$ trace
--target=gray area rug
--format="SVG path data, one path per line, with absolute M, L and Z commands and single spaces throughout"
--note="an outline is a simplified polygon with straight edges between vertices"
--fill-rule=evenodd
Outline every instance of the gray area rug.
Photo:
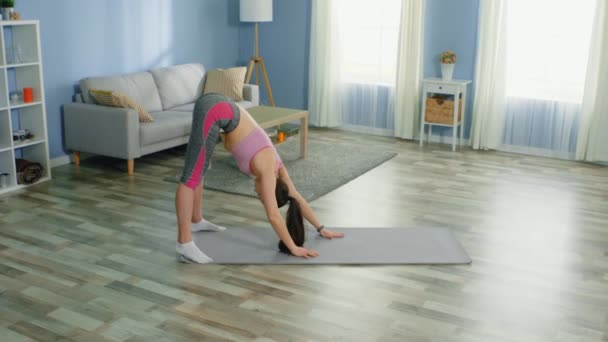
M 375 149 L 367 149 L 347 144 L 319 142 L 308 140 L 308 155 L 306 160 L 299 159 L 299 138 L 295 138 L 277 146 L 277 149 L 288 171 L 291 178 L 299 192 L 306 200 L 311 201 L 341 186 L 396 156 L 398 154 Z M 240 172 L 235 161 L 231 156 L 214 159 L 205 177 L 205 188 L 224 192 L 256 197 L 253 179 Z
M 319 256 L 311 259 L 298 258 L 279 252 L 277 247 L 278 239 L 274 231 L 270 228 L 250 227 L 252 228 L 230 228 L 221 232 L 201 232 L 192 234 L 195 244 L 218 264 L 470 264 L 471 259 L 450 230 L 445 228 L 330 228 L 336 231 L 345 233 L 345 238 L 328 240 L 311 231 L 307 231 L 307 239 L 304 246 L 319 252 Z

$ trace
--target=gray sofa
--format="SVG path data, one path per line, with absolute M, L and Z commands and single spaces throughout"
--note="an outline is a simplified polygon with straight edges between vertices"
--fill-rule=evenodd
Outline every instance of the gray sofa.
M 184 64 L 156 69 L 145 72 L 111 76 L 85 78 L 80 81 L 81 93 L 76 95 L 76 102 L 64 105 L 64 129 L 66 148 L 74 152 L 74 161 L 78 166 L 80 162 L 80 152 L 108 156 L 128 160 L 128 172 L 131 176 L 134 171 L 134 159 L 152 153 L 188 143 L 191 127 L 192 113 L 196 99 L 202 94 L 205 78 L 205 70 L 202 64 Z M 96 105 L 88 93 L 90 89 L 110 90 L 121 92 L 145 108 L 154 117 L 154 122 L 140 123 L 136 110 Z M 238 103 L 246 108 L 259 105 L 259 90 L 257 86 L 246 84 L 243 90 L 244 101 Z

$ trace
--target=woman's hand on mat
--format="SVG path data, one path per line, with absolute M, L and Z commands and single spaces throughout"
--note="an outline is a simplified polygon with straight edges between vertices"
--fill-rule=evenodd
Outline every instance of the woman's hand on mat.
M 292 255 L 305 258 L 307 259 L 313 257 L 315 257 L 319 255 L 316 251 L 307 249 L 302 247 L 297 247 L 297 245 L 294 249 L 290 250 L 292 254 Z
M 336 238 L 340 238 L 344 237 L 344 235 L 343 233 L 333 232 L 329 230 L 325 229 L 323 229 L 322 231 L 321 229 L 320 235 L 325 238 L 330 239 Z

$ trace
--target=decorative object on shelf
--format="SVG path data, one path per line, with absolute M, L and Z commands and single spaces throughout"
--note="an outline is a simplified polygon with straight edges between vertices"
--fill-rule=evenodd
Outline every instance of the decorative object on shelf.
M 16 164 L 17 176 L 18 184 L 32 184 L 38 181 L 43 177 L 44 167 L 40 163 L 36 162 L 29 161 L 24 159 L 16 159 Z
M 289 123 L 279 126 L 281 127 L 277 130 L 280 132 L 282 132 L 284 133 L 286 137 L 291 137 L 289 136 L 297 135 L 299 131 L 300 126 L 296 124 Z
M 277 139 L 278 142 L 284 142 L 285 140 L 285 133 L 283 132 L 278 132 Z
M 6 60 L 8 64 L 15 64 L 26 63 L 31 61 L 24 55 L 23 50 L 20 43 L 15 43 L 11 46 L 6 45 Z
M 10 65 L 11 64 L 15 64 L 15 55 L 14 50 L 11 46 L 7 45 L 5 48 L 6 63 Z
M 19 92 L 15 92 L 11 94 L 10 97 L 11 102 L 14 104 L 18 103 L 21 99 L 21 96 Z
M 275 105 L 270 84 L 267 73 L 263 57 L 259 56 L 258 36 L 259 30 L 258 26 L 259 22 L 272 22 L 273 18 L 273 0 L 240 0 L 240 22 L 254 22 L 254 55 L 250 59 L 245 79 L 245 83 L 249 83 L 251 79 L 254 68 L 255 70 L 255 74 L 256 84 L 259 84 L 259 76 L 260 70 L 264 81 L 270 105 L 274 107 Z
M 15 11 L 13 11 L 13 13 L 11 15 L 10 20 L 16 21 L 21 19 L 21 16 L 19 12 Z
M 443 81 L 451 81 L 453 76 L 454 67 L 457 60 L 456 54 L 452 50 L 448 50 L 441 53 L 440 58 L 442 77 Z
M 3 19 L 10 20 L 12 20 L 14 12 L 14 5 L 15 1 L 13 0 L 1 0 L 1 5 L 2 9 L 1 10 Z
M 25 56 L 23 52 L 23 50 L 20 44 L 19 43 L 15 43 L 13 48 L 14 58 L 14 63 L 24 63 L 29 62 Z
M 20 130 L 15 131 L 12 133 L 12 137 L 13 141 L 25 141 L 34 138 L 34 134 L 32 134 L 30 130 L 26 129 L 22 129 Z
M 275 138 L 277 138 L 276 137 L 278 133 L 277 129 L 273 128 L 266 128 L 265 131 L 267 135 L 271 140 Z
M 8 180 L 9 174 L 4 172 L 0 172 L 0 188 L 7 188 L 8 186 Z
M 29 87 L 25 87 L 27 88 L 23 88 L 23 99 L 24 103 L 30 103 L 34 101 L 33 92 L 33 88 Z

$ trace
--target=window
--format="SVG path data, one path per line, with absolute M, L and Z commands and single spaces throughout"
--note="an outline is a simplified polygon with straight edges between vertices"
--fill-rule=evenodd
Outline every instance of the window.
M 340 61 L 342 81 L 349 83 L 365 83 L 395 85 L 396 77 L 400 22 L 401 0 L 337 0 L 335 13 L 339 13 L 339 38 L 341 47 L 340 52 Z
M 507 0 L 507 7 L 507 86 L 507 96 L 548 100 L 560 102 L 582 103 L 594 15 L 595 0 Z

